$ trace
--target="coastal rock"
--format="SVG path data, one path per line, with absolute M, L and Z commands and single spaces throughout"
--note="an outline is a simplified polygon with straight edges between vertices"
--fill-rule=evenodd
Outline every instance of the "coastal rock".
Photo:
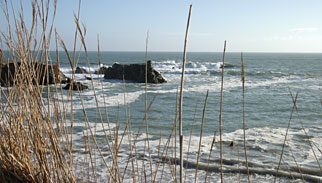
M 94 74 L 104 74 L 105 72 L 108 68 L 109 67 L 102 66 L 102 68 L 101 66 L 99 70 L 94 72 Z
M 79 67 L 77 67 L 75 71 L 76 74 L 88 74 L 87 70 L 83 68 Z
M 88 76 L 85 76 L 85 79 L 89 80 L 93 80 L 93 78 Z
M 79 90 L 80 91 L 87 89 L 88 89 L 88 86 L 85 85 L 79 82 L 73 82 L 73 84 L 69 83 L 62 89 L 69 90 L 71 88 L 72 90 L 77 91 Z
M 129 80 L 140 83 L 145 83 L 145 78 L 146 64 L 132 64 L 126 65 L 115 63 L 111 67 L 107 68 L 104 73 L 104 78 L 107 79 L 116 79 L 123 80 L 123 77 L 125 80 Z M 147 82 L 150 83 L 156 83 L 154 84 L 161 83 L 165 83 L 166 81 L 159 72 L 155 70 L 152 66 L 152 62 L 151 61 L 147 61 Z
M 233 141 L 232 141 L 229 146 L 231 147 L 235 147 L 236 145 L 237 144 Z
M 43 85 L 47 85 L 59 83 L 63 83 L 63 84 L 68 82 L 68 78 L 60 71 L 58 66 L 53 64 L 52 65 L 48 64 L 48 72 L 47 69 L 46 64 L 40 63 L 31 63 L 23 64 L 19 62 L 11 63 L 12 62 L 8 63 L 4 63 L 0 65 L 0 71 L 1 75 L 0 80 L 1 86 L 4 87 L 4 86 L 9 87 L 14 85 L 18 82 L 25 82 L 23 81 L 32 82 L 35 86 L 36 84 Z M 32 78 L 31 80 L 28 78 Z

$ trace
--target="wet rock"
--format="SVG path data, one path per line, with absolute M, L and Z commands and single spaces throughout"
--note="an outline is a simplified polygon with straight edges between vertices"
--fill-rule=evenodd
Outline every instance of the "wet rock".
M 94 72 L 94 74 L 104 74 L 105 72 L 108 68 L 108 67 L 103 66 L 102 68 L 101 66 L 99 70 Z
M 76 67 L 75 73 L 78 74 L 88 74 L 87 70 L 83 68 L 79 67 Z
M 63 89 L 67 90 L 72 89 L 70 90 L 79 91 L 77 90 L 81 91 L 89 88 L 88 87 L 88 86 L 85 85 L 79 82 L 72 82 L 74 83 L 70 83 L 66 84 L 66 85 Z
M 85 79 L 89 80 L 93 80 L 93 78 L 88 76 L 85 76 Z
M 126 65 L 115 63 L 112 66 L 107 68 L 104 73 L 104 78 L 107 79 L 117 79 L 121 80 L 126 79 L 124 80 L 129 80 L 140 83 L 145 83 L 146 64 L 132 64 Z M 165 83 L 166 81 L 159 72 L 155 70 L 152 66 L 152 62 L 148 60 L 147 65 L 147 82 L 149 83 L 153 83 L 157 84 L 160 83 Z
M 64 74 L 60 71 L 58 66 L 53 64 L 48 64 L 48 71 L 46 64 L 40 63 L 25 63 L 23 64 L 19 62 L 14 63 L 10 62 L 10 63 L 6 62 L 8 63 L 2 63 L 0 66 L 0 71 L 1 75 L 0 80 L 1 86 L 5 87 L 3 86 L 9 87 L 14 85 L 19 82 L 30 82 L 35 85 L 37 84 L 42 85 L 46 85 L 62 83 L 66 83 L 68 79 Z

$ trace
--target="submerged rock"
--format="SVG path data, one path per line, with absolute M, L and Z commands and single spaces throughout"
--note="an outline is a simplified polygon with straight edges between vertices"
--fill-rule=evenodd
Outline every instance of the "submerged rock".
M 104 74 L 105 72 L 108 68 L 109 67 L 102 66 L 102 68 L 101 66 L 99 70 L 94 72 L 94 74 Z
M 62 89 L 68 90 L 71 89 L 71 90 L 78 91 L 78 90 L 81 91 L 89 88 L 88 87 L 88 86 L 85 85 L 79 82 L 73 82 L 73 84 L 69 83 Z
M 233 141 L 232 141 L 229 146 L 231 147 L 235 147 L 236 145 L 237 144 Z
M 75 71 L 76 74 L 88 74 L 87 70 L 83 68 L 79 67 L 77 67 Z
M 93 78 L 88 76 L 85 76 L 85 79 L 89 80 L 93 80 Z
M 104 78 L 106 79 L 110 79 L 129 80 L 140 83 L 145 83 L 146 64 L 132 64 L 126 65 L 115 63 L 111 66 L 113 67 L 108 67 L 104 72 Z M 150 83 L 156 83 L 154 84 L 161 83 L 165 83 L 166 81 L 161 75 L 161 74 L 152 67 L 152 63 L 151 61 L 147 61 L 147 82 Z
M 4 63 L 0 65 L 0 71 L 1 75 L 0 80 L 1 86 L 5 87 L 3 86 L 9 87 L 14 85 L 19 82 L 32 82 L 32 84 L 46 85 L 62 83 L 66 83 L 68 82 L 68 78 L 60 71 L 58 66 L 53 64 L 48 64 L 48 71 L 46 64 L 40 63 L 31 63 L 23 64 L 19 62 L 13 63 L 9 62 L 11 63 Z

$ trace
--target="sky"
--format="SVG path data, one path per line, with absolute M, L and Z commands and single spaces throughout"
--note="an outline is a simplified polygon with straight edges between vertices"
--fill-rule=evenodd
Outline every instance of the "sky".
M 236 52 L 322 52 L 322 0 L 228 0 L 224 1 L 214 0 L 165 0 L 161 1 L 149 0 L 124 0 L 120 1 L 104 0 L 81 0 L 80 20 L 87 28 L 86 43 L 88 50 L 97 51 L 97 38 L 99 34 L 100 51 L 144 51 L 146 38 L 149 30 L 149 38 L 148 51 L 183 51 L 185 31 L 188 17 L 189 5 L 192 4 L 192 10 L 191 21 L 188 38 L 188 51 L 201 52 L 219 52 L 223 50 L 224 41 L 227 40 L 227 51 Z M 72 50 L 75 30 L 74 13 L 78 11 L 78 0 L 58 0 L 55 27 L 60 36 L 65 42 L 68 48 Z M 30 0 L 13 0 L 13 6 L 18 7 L 22 3 L 25 20 L 31 22 Z M 5 30 L 6 24 L 1 13 L 0 30 Z M 55 49 L 53 43 L 50 48 Z

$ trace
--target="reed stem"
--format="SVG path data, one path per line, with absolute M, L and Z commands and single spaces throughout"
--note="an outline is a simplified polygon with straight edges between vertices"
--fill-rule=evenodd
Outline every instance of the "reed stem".
M 195 183 L 197 182 L 198 168 L 199 161 L 200 157 L 200 152 L 202 141 L 203 129 L 205 114 L 207 104 L 208 94 L 209 91 L 207 91 L 206 97 L 204 102 L 204 106 L 202 115 L 202 119 L 200 133 L 199 145 L 198 149 L 197 162 L 196 164 L 197 168 L 196 166 L 195 179 Z
M 225 60 L 226 46 L 226 42 L 225 40 L 224 45 L 223 57 L 222 70 L 221 87 L 221 93 L 220 102 L 220 106 L 219 123 L 220 140 L 220 166 L 221 172 L 220 176 L 221 178 L 221 182 L 223 182 L 223 154 L 222 137 L 222 116 L 223 100 L 223 96 L 224 80 L 224 72 Z
M 274 177 L 274 182 L 276 182 L 278 172 L 280 168 L 281 162 L 282 160 L 285 147 L 288 134 L 288 133 L 290 126 L 293 115 L 296 105 L 297 97 L 298 97 L 298 93 L 297 93 L 294 101 L 290 117 L 289 119 L 287 128 L 286 133 L 285 135 L 283 144 L 281 153 L 278 165 L 276 172 L 275 179 Z M 290 94 L 292 97 L 292 93 L 290 90 Z
M 184 46 L 183 61 L 182 71 L 181 82 L 180 94 L 179 101 L 179 135 L 180 153 L 180 183 L 182 183 L 183 179 L 183 143 L 182 124 L 182 114 L 183 96 L 184 78 L 185 69 L 186 59 L 186 54 L 188 35 L 189 27 L 190 23 L 190 19 L 191 15 L 192 5 L 190 5 L 189 13 L 188 18 L 186 30 Z
M 245 121 L 245 75 L 244 68 L 243 53 L 241 53 L 241 73 L 243 96 L 242 98 L 243 102 L 242 101 L 243 105 L 243 129 L 244 145 L 244 149 L 246 165 L 247 174 L 248 182 L 250 182 L 250 179 L 248 167 L 247 150 L 246 141 L 247 143 L 246 138 L 246 132 L 245 128 L 246 130 Z

